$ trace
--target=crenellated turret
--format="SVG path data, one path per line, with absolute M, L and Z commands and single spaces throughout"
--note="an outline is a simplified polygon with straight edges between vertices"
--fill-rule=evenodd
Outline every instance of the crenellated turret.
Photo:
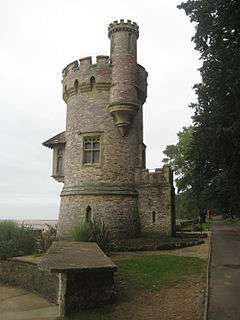
M 173 202 L 174 196 L 172 184 L 172 171 L 167 167 L 152 172 L 145 169 L 145 146 L 143 142 L 143 105 L 147 96 L 147 71 L 137 63 L 137 41 L 139 34 L 139 27 L 135 22 L 121 20 L 110 23 L 108 30 L 111 46 L 110 57 L 105 55 L 97 55 L 95 64 L 90 56 L 73 61 L 63 69 L 63 98 L 67 105 L 66 118 L 66 130 L 44 142 L 44 146 L 53 148 L 53 166 L 52 175 L 54 179 L 64 184 L 61 194 L 61 201 L 58 228 L 58 238 L 63 239 L 71 237 L 73 228 L 83 222 L 88 223 L 92 221 L 104 222 L 110 233 L 110 238 L 135 238 L 141 228 L 142 234 L 170 234 L 173 229 Z
M 139 90 L 137 81 L 138 77 L 137 52 L 137 39 L 139 35 L 138 26 L 135 22 L 120 20 L 120 22 L 115 21 L 109 25 L 108 33 L 111 43 L 111 51 L 112 75 L 112 83 L 110 95 L 110 102 L 108 106 L 108 110 L 113 117 L 115 125 L 118 127 L 122 136 L 126 135 L 135 116 L 138 111 L 141 104 L 143 103 L 140 98 Z

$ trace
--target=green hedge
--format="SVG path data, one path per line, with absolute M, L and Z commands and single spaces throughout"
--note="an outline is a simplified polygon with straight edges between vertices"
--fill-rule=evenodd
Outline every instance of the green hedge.
M 27 255 L 35 253 L 36 245 L 37 240 L 34 232 L 31 228 L 23 226 L 24 225 L 18 226 L 14 221 L 0 221 L 0 259 L 4 259 L 15 256 Z

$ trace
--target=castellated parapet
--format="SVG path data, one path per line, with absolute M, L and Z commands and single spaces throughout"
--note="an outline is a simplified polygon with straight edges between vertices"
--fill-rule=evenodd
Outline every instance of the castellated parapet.
M 64 184 L 61 194 L 61 201 L 58 228 L 58 234 L 60 238 L 69 238 L 73 228 L 81 222 L 93 220 L 103 220 L 108 227 L 113 238 L 126 238 L 135 237 L 140 226 L 143 234 L 171 234 L 173 230 L 173 189 L 170 169 L 166 167 L 162 169 L 158 169 L 153 173 L 145 169 L 145 146 L 143 142 L 143 105 L 147 96 L 147 71 L 137 63 L 137 40 L 139 36 L 139 27 L 135 22 L 120 20 L 109 24 L 108 35 L 110 39 L 110 56 L 100 55 L 96 57 L 96 63 L 92 63 L 92 57 L 81 58 L 67 65 L 63 70 L 63 98 L 67 105 L 66 131 L 46 141 L 44 145 L 53 149 L 53 178 Z
M 75 61 L 66 66 L 63 71 L 63 98 L 66 103 L 70 96 L 80 93 L 92 91 L 92 86 L 96 84 L 96 89 L 101 91 L 102 90 L 110 90 L 111 82 L 111 66 L 108 56 L 96 56 L 97 63 L 92 65 L 92 57 L 86 57 Z M 91 79 L 94 79 L 94 83 L 91 83 Z
M 127 32 L 131 33 L 135 33 L 135 34 L 138 39 L 139 35 L 139 27 L 136 22 L 133 22 L 130 20 L 125 21 L 124 19 L 120 19 L 120 21 L 117 21 L 117 20 L 112 23 L 109 24 L 108 31 L 108 33 L 109 39 L 113 33 L 118 32 L 124 31 Z

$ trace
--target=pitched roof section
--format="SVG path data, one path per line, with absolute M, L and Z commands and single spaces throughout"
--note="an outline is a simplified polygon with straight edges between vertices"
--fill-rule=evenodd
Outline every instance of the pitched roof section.
M 64 144 L 66 143 L 65 136 L 65 132 L 66 131 L 62 132 L 53 137 L 42 143 L 44 147 L 45 146 L 51 148 L 56 144 Z

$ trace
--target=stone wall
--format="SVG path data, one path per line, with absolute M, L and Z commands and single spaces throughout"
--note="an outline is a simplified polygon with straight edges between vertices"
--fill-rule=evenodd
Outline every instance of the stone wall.
M 58 276 L 54 274 L 52 275 L 38 269 L 38 264 L 13 259 L 9 259 L 4 261 L 0 259 L 0 282 L 5 284 L 17 286 L 24 288 L 30 291 L 34 291 L 48 300 L 54 303 L 57 303 L 58 291 Z
M 85 194 L 81 195 L 71 195 L 62 197 L 60 212 L 65 213 L 60 215 L 59 220 L 59 227 L 58 231 L 62 239 L 63 238 L 71 238 L 71 232 L 74 227 L 85 221 L 86 213 L 86 209 L 89 205 L 92 210 L 92 219 L 104 221 L 110 233 L 111 238 L 124 238 L 135 237 L 136 233 L 136 226 L 134 213 L 137 211 L 137 199 L 136 195 L 121 195 L 117 194 L 115 195 L 103 194 L 110 192 L 103 189 L 96 191 L 96 195 L 92 194 L 92 195 Z M 111 188 L 113 193 L 112 186 Z M 123 188 L 122 192 L 124 192 Z M 119 193 L 118 189 L 117 193 Z
M 113 272 L 108 271 L 104 271 L 96 272 L 89 271 L 85 272 L 74 272 L 68 273 L 67 278 L 65 297 L 65 313 L 69 314 L 80 311 L 81 309 L 85 309 L 97 307 L 101 305 L 105 305 L 108 303 L 112 303 L 116 296 L 116 291 L 114 283 Z
M 149 170 L 136 171 L 136 181 L 139 195 L 138 196 L 138 204 L 141 228 L 142 235 L 151 236 L 167 235 L 170 236 L 174 235 L 175 231 L 175 210 L 174 205 L 175 201 L 174 196 L 174 190 L 172 180 L 172 172 L 169 167 L 166 166 L 162 169 L 156 169 L 155 172 L 149 172 Z

